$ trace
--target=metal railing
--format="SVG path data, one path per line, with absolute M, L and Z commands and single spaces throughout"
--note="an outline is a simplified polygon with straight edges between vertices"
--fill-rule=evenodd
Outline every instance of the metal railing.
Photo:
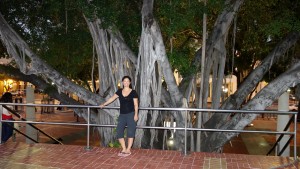
M 185 117 L 184 127 L 171 127 L 141 126 L 137 126 L 138 129 L 156 129 L 183 130 L 185 139 L 184 148 L 184 154 L 187 155 L 187 131 L 197 131 L 218 132 L 224 132 L 247 133 L 257 133 L 274 134 L 293 135 L 293 138 L 296 138 L 297 138 L 297 112 L 281 111 L 266 111 L 258 110 L 252 111 L 254 110 L 231 110 L 209 109 L 185 108 L 162 108 L 158 107 L 148 108 L 140 107 L 139 110 L 145 110 L 168 111 L 178 111 L 184 113 L 182 117 Z M 196 112 L 203 112 L 226 113 L 239 113 L 260 114 L 264 114 L 287 115 L 294 115 L 294 129 L 292 132 L 284 131 L 281 132 L 275 131 L 247 130 L 237 130 L 219 129 L 193 128 L 187 127 L 187 119 L 189 111 Z M 0 105 L 22 106 L 37 107 L 57 107 L 78 108 L 82 108 L 87 109 L 87 123 L 77 123 L 55 122 L 47 122 L 25 121 L 20 121 L 2 120 L 2 113 L 0 119 L 0 124 L 2 127 L 2 122 L 19 123 L 39 124 L 60 125 L 83 126 L 87 126 L 87 142 L 86 149 L 89 150 L 91 149 L 90 144 L 90 127 L 117 127 L 113 124 L 91 124 L 90 119 L 91 109 L 99 109 L 99 106 L 83 105 L 60 105 L 38 104 L 27 104 L 5 103 L 0 103 Z M 297 148 L 296 139 L 295 139 L 294 144 L 294 159 L 297 160 Z M 119 107 L 113 107 L 107 106 L 102 109 L 119 109 Z M 1 137 L 1 129 L 0 131 L 0 139 Z
M 62 142 L 61 142 L 47 133 L 33 125 L 34 124 L 28 123 L 29 126 L 36 130 L 40 133 L 44 135 L 54 141 L 55 143 L 62 144 Z M 20 120 L 24 121 L 28 121 L 26 119 L 20 116 L 20 114 L 19 114 L 14 110 L 10 108 L 6 105 L 2 105 L 4 109 L 5 108 L 6 109 L 12 114 L 19 118 L 20 118 Z M 31 140 L 36 143 L 38 143 L 38 141 L 33 139 L 34 138 L 31 138 L 25 134 L 24 133 L 20 133 L 19 131 L 14 128 L 13 129 L 23 135 L 27 138 Z

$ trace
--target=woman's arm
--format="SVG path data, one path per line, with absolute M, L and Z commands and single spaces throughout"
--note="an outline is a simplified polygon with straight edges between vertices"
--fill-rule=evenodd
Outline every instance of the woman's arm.
M 135 113 L 134 118 L 135 121 L 138 121 L 138 98 L 134 98 L 134 109 Z
M 115 100 L 119 97 L 117 94 L 114 94 L 113 96 L 109 98 L 106 102 L 100 105 L 100 108 L 102 108 L 107 105 L 114 101 Z

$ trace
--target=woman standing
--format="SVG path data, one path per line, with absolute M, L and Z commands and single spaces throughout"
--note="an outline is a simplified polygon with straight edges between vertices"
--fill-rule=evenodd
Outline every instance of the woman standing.
M 118 90 L 115 94 L 104 103 L 100 105 L 100 109 L 107 105 L 119 98 L 120 104 L 120 115 L 118 119 L 117 130 L 117 137 L 122 148 L 122 151 L 117 155 L 120 156 L 127 156 L 131 154 L 131 148 L 133 144 L 133 140 L 135 136 L 136 127 L 136 123 L 138 120 L 138 96 L 136 91 L 131 88 L 131 78 L 128 76 L 124 76 L 122 79 L 123 88 Z M 127 148 L 126 146 L 124 136 L 124 132 L 126 125 L 127 127 L 127 139 L 128 137 Z

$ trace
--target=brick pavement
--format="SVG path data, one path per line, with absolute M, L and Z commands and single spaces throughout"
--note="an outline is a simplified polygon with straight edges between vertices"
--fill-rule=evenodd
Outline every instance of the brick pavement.
M 249 155 L 235 154 L 226 154 L 195 152 L 185 156 L 177 151 L 168 151 L 148 149 L 133 149 L 131 155 L 127 157 L 118 157 L 117 154 L 120 149 L 114 148 L 105 148 L 95 147 L 88 151 L 84 149 L 84 146 L 72 145 L 39 144 L 27 144 L 20 142 L 8 142 L 0 145 L 0 169 L 7 169 L 73 169 L 112 169 L 116 168 L 149 169 L 161 168 L 172 169 L 197 169 L 201 168 L 208 169 L 258 169 L 281 168 L 286 168 L 293 169 L 300 168 L 300 163 L 293 161 L 293 158 L 288 158 L 272 156 Z

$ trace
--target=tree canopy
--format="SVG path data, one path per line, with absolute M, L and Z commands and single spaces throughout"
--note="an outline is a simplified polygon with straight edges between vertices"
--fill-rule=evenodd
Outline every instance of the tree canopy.
M 91 68 L 91 58 L 93 57 L 92 40 L 85 21 L 81 13 L 76 4 L 72 3 L 72 1 L 1 1 L 1 11 L 7 19 L 7 20 L 22 36 L 35 52 L 41 56 L 46 62 L 65 75 L 75 80 L 79 80 L 86 81 L 91 78 L 90 74 Z
M 126 42 L 136 55 L 137 53 L 141 29 L 140 12 L 142 4 L 139 0 L 131 1 L 122 0 L 118 1 L 105 0 L 103 1 L 91 1 L 87 3 L 83 0 L 71 1 L 67 0 L 63 1 L 56 1 L 52 0 L 44 1 L 22 1 L 18 0 L 10 1 L 5 0 L 1 2 L 1 13 L 5 16 L 7 20 L 24 38 L 37 53 L 51 65 L 66 75 L 72 78 L 86 80 L 90 78 L 90 71 L 89 67 L 93 56 L 92 41 L 84 19 L 83 14 L 92 19 L 96 16 L 103 19 L 101 26 L 106 27 L 112 26 L 119 29 Z M 253 2 L 246 1 L 237 15 L 237 28 L 235 38 L 231 32 L 229 40 L 236 39 L 235 44 L 229 43 L 228 50 L 233 46 L 241 53 L 240 57 L 235 56 L 235 65 L 230 64 L 232 56 L 228 58 L 227 72 L 230 74 L 232 66 L 236 67 L 240 71 L 246 70 L 248 72 L 252 70 L 255 63 L 263 58 L 286 33 L 292 30 L 299 30 L 299 9 L 298 1 L 292 1 L 280 2 L 273 0 Z M 192 63 L 196 52 L 201 46 L 202 30 L 202 16 L 205 11 L 208 16 L 208 32 L 213 28 L 214 20 L 222 9 L 224 4 L 219 1 L 211 1 L 205 6 L 203 1 L 195 1 L 166 0 L 162 1 L 155 1 L 155 16 L 160 24 L 167 51 L 168 57 L 174 70 L 176 69 L 184 76 L 196 72 L 195 68 Z M 229 51 L 230 55 L 233 53 Z
M 239 72 L 244 72 L 242 79 L 251 71 L 255 68 L 259 62 L 263 60 L 272 49 L 276 46 L 278 42 L 290 32 L 300 30 L 299 24 L 300 22 L 299 17 L 299 1 L 279 1 L 269 0 L 265 1 L 246 1 L 237 16 L 237 28 L 235 38 L 235 48 L 239 52 L 235 57 L 235 66 Z M 299 45 L 296 44 L 287 54 L 288 58 L 284 58 L 284 63 L 280 60 L 281 63 L 277 63 L 263 79 L 269 82 L 275 78 L 289 67 L 293 58 L 299 56 L 296 51 L 299 51 Z M 229 54 L 232 54 L 231 50 Z

